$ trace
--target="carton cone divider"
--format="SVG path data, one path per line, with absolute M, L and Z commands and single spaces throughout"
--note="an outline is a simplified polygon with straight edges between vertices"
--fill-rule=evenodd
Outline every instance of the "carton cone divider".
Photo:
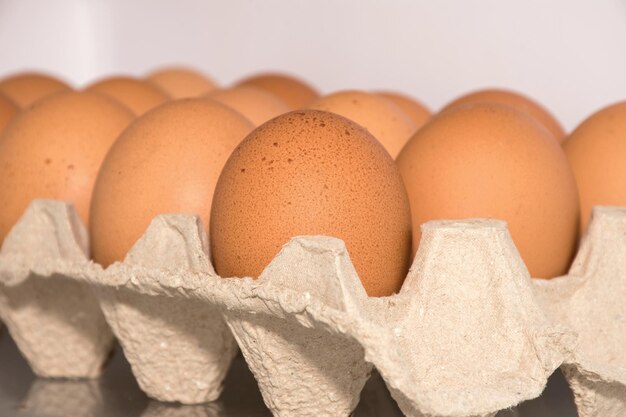
M 307 304 L 316 299 L 321 309 L 358 315 L 359 306 L 367 297 L 341 240 L 322 236 L 304 236 L 294 238 L 284 246 L 256 281 L 231 279 L 235 285 L 238 281 L 248 287 L 248 291 L 240 287 L 232 293 L 245 294 L 245 301 L 241 302 L 234 298 L 226 303 L 225 313 L 227 320 L 258 383 L 265 402 L 275 416 L 348 416 L 356 406 L 360 393 L 371 371 L 371 366 L 364 361 L 363 349 L 352 339 L 328 330 L 306 317 Z
M 93 378 L 99 375 L 112 346 L 113 338 L 91 289 L 80 277 L 95 274 L 96 268 L 89 262 L 87 233 L 71 204 L 48 200 L 34 200 L 6 238 L 0 252 L 0 315 L 7 326 L 14 340 L 36 374 L 43 377 L 82 378 Z
M 433 221 L 423 225 L 420 247 L 408 276 L 393 308 L 399 310 L 392 320 L 383 325 L 385 332 L 378 326 L 369 329 L 360 339 L 366 350 L 366 357 L 378 368 L 403 412 L 408 416 L 487 416 L 541 394 L 550 375 L 561 364 L 573 341 L 573 335 L 564 328 L 551 324 L 534 299 L 529 275 L 511 239 L 504 222 L 496 220 L 466 220 L 462 221 Z
M 577 256 L 567 276 L 550 281 L 535 281 L 535 289 L 546 310 L 553 318 L 576 331 L 579 336 L 578 344 L 563 366 L 564 373 L 573 391 L 580 417 L 621 416 L 626 414 L 626 209 L 619 207 L 605 207 L 599 206 L 594 208 L 589 228 L 583 239 Z
M 204 403 L 218 398 L 223 388 L 223 381 L 237 349 L 235 342 L 219 310 L 214 305 L 198 300 L 172 296 L 172 292 L 189 290 L 204 280 L 216 280 L 208 258 L 206 237 L 197 218 L 189 215 L 163 215 L 155 218 L 148 229 L 131 250 L 123 263 L 113 264 L 103 273 L 95 287 L 108 322 L 119 340 L 140 386 L 150 397 L 163 401 L 176 401 L 186 404 Z M 143 288 L 145 292 L 136 291 L 137 286 Z

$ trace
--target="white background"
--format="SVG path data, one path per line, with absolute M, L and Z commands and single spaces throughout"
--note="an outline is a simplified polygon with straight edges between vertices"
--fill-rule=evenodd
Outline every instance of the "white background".
M 298 74 L 324 92 L 345 88 L 396 89 L 409 93 L 436 109 L 465 91 L 486 86 L 504 86 L 525 92 L 550 108 L 569 130 L 593 111 L 615 101 L 626 99 L 626 0 L 587 0 L 519 1 L 493 0 L 391 1 L 325 0 L 208 1 L 196 0 L 0 0 L 0 77 L 16 70 L 39 69 L 54 73 L 79 86 L 103 74 L 122 72 L 139 75 L 163 64 L 178 63 L 189 64 L 201 69 L 224 85 L 252 72 L 264 69 L 280 69 Z

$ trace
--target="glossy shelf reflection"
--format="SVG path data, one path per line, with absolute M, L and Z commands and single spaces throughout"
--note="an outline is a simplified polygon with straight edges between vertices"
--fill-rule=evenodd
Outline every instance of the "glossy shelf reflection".
M 235 358 L 225 383 L 226 387 L 219 401 L 204 406 L 183 406 L 152 401 L 141 392 L 119 347 L 115 351 L 101 378 L 97 380 L 87 381 L 45 380 L 35 378 L 24 359 L 20 355 L 5 327 L 0 332 L 0 416 L 5 417 L 272 417 L 264 405 L 256 383 L 241 356 Z M 552 376 L 545 392 L 540 398 L 524 403 L 515 409 L 501 412 L 497 417 L 577 417 L 571 393 L 561 374 L 557 372 Z M 366 385 L 362 393 L 360 402 L 353 417 L 393 417 L 402 415 L 379 375 L 375 373 Z

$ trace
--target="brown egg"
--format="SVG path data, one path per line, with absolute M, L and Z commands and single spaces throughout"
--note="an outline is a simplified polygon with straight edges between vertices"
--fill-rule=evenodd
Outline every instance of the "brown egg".
M 86 92 L 64 92 L 43 99 L 24 111 L 9 125 L 0 139 L 0 176 L 2 183 L 0 190 L 0 243 L 33 199 L 43 198 L 64 200 L 73 203 L 82 220 L 87 222 L 91 193 L 99 167 L 109 148 L 121 132 L 134 117 L 130 111 L 115 101 L 104 96 Z
M 186 213 L 199 215 L 208 229 L 212 197 L 219 173 L 231 152 L 237 145 L 254 127 L 248 120 L 230 108 L 207 99 L 183 99 L 168 103 L 138 118 L 121 136 L 112 148 L 103 164 L 94 190 L 89 224 L 93 259 L 104 266 L 116 261 L 121 261 L 135 242 L 140 238 L 156 215 L 167 213 Z
M 403 94 L 392 92 L 378 92 L 377 94 L 393 102 L 405 112 L 412 120 L 418 129 L 426 123 L 432 115 L 432 113 L 426 106 L 414 99 Z
M 551 132 L 559 142 L 563 141 L 565 137 L 565 133 L 563 128 L 553 115 L 545 108 L 535 101 L 528 97 L 517 92 L 499 89 L 486 89 L 470 93 L 458 98 L 443 108 L 442 111 L 459 106 L 467 104 L 486 103 L 492 103 L 506 105 L 528 114 L 534 118 Z
M 389 295 L 399 290 L 407 272 L 410 256 L 410 212 L 406 192 L 394 162 L 376 140 L 363 128 L 339 115 L 313 110 L 286 113 L 266 123 L 255 130 L 236 148 L 226 164 L 217 184 L 213 202 L 210 239 L 213 259 L 217 272 L 223 276 L 246 276 L 257 277 L 290 238 L 300 235 L 326 235 L 343 239 L 367 293 L 372 296 Z
M 250 120 L 256 127 L 275 117 L 290 111 L 289 106 L 282 100 L 265 90 L 255 87 L 254 86 L 242 86 L 221 90 L 215 90 L 206 96 L 211 99 L 222 103 L 232 108 L 240 113 Z
M 375 94 L 359 91 L 350 90 L 337 92 L 323 97 L 311 104 L 309 108 L 331 112 L 341 115 L 363 126 L 380 142 L 394 159 L 417 128 L 414 122 L 399 107 L 389 100 L 382 98 Z
M 25 72 L 16 74 L 0 80 L 0 92 L 10 99 L 21 108 L 26 108 L 41 98 L 58 92 L 72 90 L 69 86 L 60 80 L 44 74 L 32 72 Z
M 18 113 L 19 109 L 16 104 L 5 96 L 0 93 L 0 136 L 4 129 L 17 113 Z
M 145 81 L 129 77 L 116 76 L 103 79 L 92 84 L 85 89 L 88 91 L 94 91 L 108 96 L 118 101 L 126 106 L 138 116 L 143 114 L 149 110 L 169 100 L 169 96 L 157 86 Z
M 399 155 L 397 161 L 409 195 L 413 220 L 413 244 L 416 251 L 420 240 L 420 225 L 429 220 L 475 218 L 495 218 L 507 221 L 512 238 L 533 277 L 548 278 L 566 273 L 576 248 L 579 209 L 575 180 L 563 151 L 548 131 L 528 115 L 506 106 L 490 104 L 478 104 L 456 108 L 440 114 L 416 133 Z
M 301 80 L 285 74 L 271 73 L 260 74 L 249 77 L 239 82 L 237 85 L 251 85 L 268 91 L 281 99 L 292 109 L 300 109 L 308 105 L 319 97 L 318 92 L 312 87 Z
M 179 67 L 168 67 L 155 71 L 148 75 L 148 80 L 155 84 L 170 96 L 175 99 L 182 98 L 197 97 L 208 93 L 217 88 L 216 83 L 203 74 L 189 68 Z
M 585 231 L 589 222 L 592 208 L 596 205 L 611 205 L 626 206 L 626 101 L 608 106 L 593 114 L 579 125 L 563 143 L 563 147 L 574 173 L 578 187 L 581 211 L 580 223 L 581 231 Z

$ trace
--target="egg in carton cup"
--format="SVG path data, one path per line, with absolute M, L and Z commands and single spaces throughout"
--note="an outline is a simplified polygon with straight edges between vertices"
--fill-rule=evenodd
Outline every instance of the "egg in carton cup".
M 626 411 L 625 303 L 626 283 L 621 272 L 626 268 L 626 209 L 596 208 L 593 223 L 568 276 L 547 281 L 531 280 L 503 222 L 494 220 L 437 221 L 424 224 L 420 249 L 400 293 L 391 297 L 368 298 L 341 240 L 322 236 L 294 237 L 257 278 L 219 278 L 210 264 L 207 238 L 195 215 L 159 215 L 123 261 L 102 271 L 87 258 L 85 230 L 69 204 L 50 201 L 34 202 L 7 238 L 0 255 L 2 271 L 2 315 L 13 334 L 28 333 L 63 341 L 69 351 L 73 327 L 44 322 L 51 329 L 61 328 L 68 333 L 58 335 L 15 317 L 43 315 L 20 307 L 7 308 L 14 298 L 11 289 L 39 276 L 67 280 L 84 290 L 85 281 L 90 282 L 113 332 L 118 337 L 142 390 L 155 399 L 192 403 L 215 400 L 238 344 L 260 387 L 265 402 L 275 416 L 350 415 L 373 366 L 377 368 L 403 412 L 408 416 L 488 416 L 540 395 L 550 374 L 561 365 L 574 391 L 581 417 L 623 415 Z M 53 365 L 39 359 L 64 355 L 38 342 L 30 351 L 27 343 L 17 343 L 38 373 L 45 374 L 33 364 L 67 366 L 68 377 L 73 364 L 60 360 Z M 49 295 L 48 299 L 73 307 L 67 300 Z M 67 314 L 64 323 L 71 323 L 75 314 Z M 92 363 L 94 356 L 77 358 Z M 85 294 L 86 305 L 95 305 Z

